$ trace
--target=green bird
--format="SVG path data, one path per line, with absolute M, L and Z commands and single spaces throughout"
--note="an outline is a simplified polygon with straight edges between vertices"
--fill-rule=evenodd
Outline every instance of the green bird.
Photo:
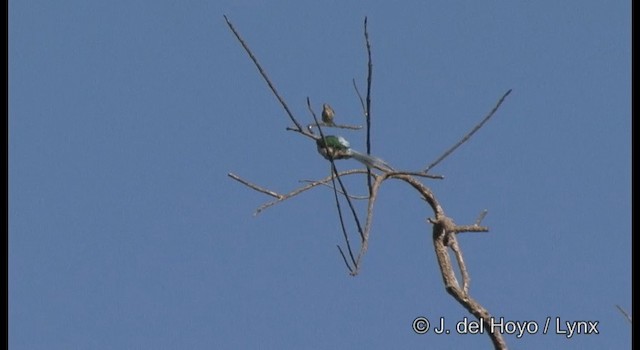
M 333 120 L 334 118 L 335 113 L 331 106 L 330 105 L 325 103 L 324 105 L 323 103 L 323 108 L 321 116 L 323 122 L 329 125 L 335 125 Z
M 319 137 L 316 141 L 318 151 L 325 159 L 329 160 L 331 155 L 334 160 L 341 159 L 348 159 L 352 158 L 370 168 L 372 167 L 388 171 L 394 171 L 394 169 L 381 159 L 373 156 L 361 153 L 350 148 L 350 143 L 344 138 L 340 136 L 329 135 L 323 138 Z

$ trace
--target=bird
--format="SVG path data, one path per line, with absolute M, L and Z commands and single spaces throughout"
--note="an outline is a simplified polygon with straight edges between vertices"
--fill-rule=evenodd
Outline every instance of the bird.
M 325 159 L 330 160 L 330 155 L 334 160 L 341 159 L 348 159 L 352 158 L 370 168 L 377 168 L 381 170 L 394 171 L 394 169 L 381 159 L 377 157 L 361 153 L 351 148 L 349 142 L 342 136 L 329 135 L 322 137 L 316 139 L 317 149 L 318 151 Z
M 321 117 L 323 122 L 328 125 L 335 125 L 334 121 L 333 121 L 335 113 L 331 106 L 330 105 L 325 103 L 324 105 L 323 103 L 323 108 Z

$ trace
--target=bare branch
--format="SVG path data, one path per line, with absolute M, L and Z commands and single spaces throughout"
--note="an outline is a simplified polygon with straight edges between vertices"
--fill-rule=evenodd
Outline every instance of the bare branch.
M 447 244 L 452 244 L 458 252 L 456 256 L 461 269 L 463 265 L 462 256 L 453 233 L 455 226 L 452 220 L 443 214 L 429 220 L 433 225 L 433 240 L 435 252 L 447 292 L 451 295 L 466 309 L 478 319 L 489 325 L 492 317 L 488 311 L 468 294 L 468 279 L 462 289 L 459 285 L 452 267 L 451 260 L 448 253 Z M 487 333 L 493 344 L 495 349 L 508 349 L 501 333 L 492 328 Z M 461 272 L 463 279 L 468 278 L 465 267 L 465 272 Z
M 474 135 L 494 114 L 512 90 L 508 90 L 500 99 L 488 115 L 456 144 L 445 152 L 422 172 L 410 172 L 379 168 L 381 174 L 375 174 L 369 166 L 364 170 L 337 171 L 333 152 L 326 152 L 331 166 L 331 174 L 327 178 L 315 181 L 305 180 L 308 184 L 286 194 L 281 194 L 264 188 L 245 180 L 230 172 L 228 176 L 250 188 L 277 199 L 258 208 L 256 214 L 269 207 L 305 191 L 317 186 L 328 186 L 332 188 L 344 238 L 347 246 L 349 260 L 340 245 L 336 246 L 351 275 L 358 275 L 361 265 L 361 261 L 367 252 L 373 218 L 373 209 L 382 183 L 390 178 L 405 182 L 416 189 L 433 210 L 436 218 L 428 220 L 433 224 L 433 242 L 436 255 L 446 290 L 466 309 L 477 318 L 488 323 L 491 316 L 487 310 L 469 295 L 470 278 L 456 234 L 464 232 L 488 232 L 488 228 L 480 225 L 487 212 L 483 210 L 473 225 L 458 226 L 446 215 L 432 191 L 416 178 L 444 179 L 442 175 L 431 175 L 427 173 Z M 350 125 L 337 126 L 319 122 L 311 106 L 310 99 L 307 97 L 307 105 L 315 122 L 304 129 L 296 120 L 253 54 L 225 15 L 224 17 L 229 27 L 250 57 L 264 79 L 295 125 L 285 129 L 297 132 L 315 140 L 324 138 L 323 127 L 336 127 L 346 129 L 357 128 Z M 367 84 L 366 103 L 361 96 L 354 79 L 353 84 L 363 109 L 366 122 L 366 142 L 367 154 L 371 155 L 371 102 L 372 72 L 373 68 L 367 18 L 364 18 L 364 33 L 368 59 L 367 70 Z M 356 258 L 353 252 L 344 220 L 339 195 L 346 199 L 359 232 L 361 240 L 360 249 Z M 341 176 L 366 173 L 369 193 L 368 197 L 360 198 L 349 195 Z M 364 229 L 363 229 L 351 199 L 368 199 Z M 492 328 L 488 333 L 496 349 L 507 349 L 501 334 Z M 458 283 L 450 254 L 454 253 L 462 281 L 462 286 Z M 631 321 L 631 317 L 616 305 L 621 312 Z M 314 128 L 318 130 L 319 136 L 313 133 Z
M 463 292 L 468 295 L 468 291 L 470 283 L 470 279 L 463 257 L 462 252 L 458 244 L 455 234 L 447 233 L 448 237 L 447 238 L 447 244 L 455 254 L 463 282 Z
M 341 228 L 347 247 L 349 254 L 351 260 L 354 265 L 354 269 L 358 269 L 358 265 L 354 257 L 350 242 L 344 221 L 341 208 L 337 190 L 336 191 L 335 181 L 336 177 L 340 179 L 338 175 L 337 169 L 335 168 L 335 164 L 331 158 L 332 161 L 331 166 L 333 175 L 334 173 L 337 176 L 332 177 L 332 185 L 333 183 L 335 201 L 339 217 Z M 349 196 L 344 191 L 344 194 L 350 205 Z M 347 264 L 350 274 L 354 270 Z M 355 219 L 357 220 L 357 217 L 353 211 Z
M 632 319 L 630 315 L 621 307 L 619 305 L 615 305 L 618 309 L 625 317 L 630 324 L 632 323 Z
M 354 273 L 353 272 L 353 270 L 348 262 L 344 253 L 339 245 L 337 245 L 337 247 L 342 257 L 345 264 L 349 270 L 350 274 Z M 353 255 L 352 258 L 353 260 Z
M 366 106 L 365 106 L 363 98 L 357 86 L 356 81 L 355 79 L 352 79 L 353 86 L 358 97 L 360 102 L 363 113 L 365 116 L 366 118 Z
M 265 189 L 248 181 L 241 178 L 233 173 L 229 173 L 228 176 L 245 185 L 259 192 L 264 193 L 270 196 L 277 198 L 277 200 L 266 203 L 258 208 L 254 214 L 255 215 L 259 214 L 265 209 L 286 200 L 312 188 L 320 185 L 324 185 L 331 180 L 334 175 L 332 174 L 326 178 L 314 181 L 310 181 L 308 185 L 296 189 L 286 194 L 281 194 L 271 190 Z M 365 174 L 367 170 L 359 169 L 351 169 L 353 170 L 344 171 L 339 173 L 340 176 L 346 176 L 356 174 Z M 349 196 L 353 198 L 355 196 Z M 360 199 L 356 197 L 355 199 Z
M 351 268 L 349 263 L 347 262 L 343 252 L 339 246 L 340 252 L 343 256 L 346 265 L 350 272 L 358 268 L 355 260 L 346 228 L 341 208 L 336 185 L 335 186 L 336 177 L 341 187 L 342 193 L 345 197 L 352 211 L 352 213 L 358 225 L 358 230 L 362 236 L 362 233 L 357 216 L 345 187 L 340 178 L 335 163 L 333 152 L 327 152 L 328 157 L 330 162 L 332 187 L 333 187 L 334 191 L 335 202 L 343 235 L 351 261 L 354 265 L 354 268 Z M 309 96 L 307 98 L 307 106 L 312 116 L 320 134 L 320 138 L 324 140 L 324 134 L 313 109 L 312 109 Z
M 431 207 L 437 218 L 438 217 L 444 215 L 444 211 L 431 190 L 421 182 L 412 176 L 401 173 L 386 173 L 382 175 L 384 179 L 397 179 L 406 182 L 418 191 L 422 195 L 422 199 L 424 199 Z
M 459 233 L 470 232 L 488 232 L 489 230 L 487 227 L 481 226 L 475 224 L 473 225 L 456 226 L 453 232 L 457 234 Z
M 335 176 L 332 179 L 332 181 L 337 180 L 340 187 L 348 204 L 355 222 L 359 233 L 362 239 L 364 240 L 364 235 L 360 221 L 349 195 L 348 194 L 346 188 L 339 175 L 336 168 L 334 163 L 332 161 L 332 169 Z M 335 182 L 334 185 L 335 187 Z
M 373 68 L 371 50 L 371 46 L 369 38 L 368 27 L 368 20 L 365 16 L 364 23 L 364 33 L 367 51 L 368 62 L 367 67 L 367 84 L 366 107 L 365 115 L 366 119 L 366 150 L 367 154 L 371 154 L 371 141 L 370 137 L 371 131 L 371 97 L 372 75 Z M 368 175 L 367 180 L 368 187 L 371 195 L 372 189 L 371 177 Z M 371 175 L 370 169 L 367 174 Z
M 511 93 L 512 89 L 509 89 L 500 99 L 498 102 L 488 115 L 467 134 L 457 143 L 452 147 L 446 151 L 435 161 L 428 166 L 423 172 L 427 172 L 438 164 L 456 150 L 460 146 L 464 143 L 471 138 L 471 136 L 481 128 L 495 113 L 508 95 Z
M 372 183 L 372 188 L 370 197 L 368 202 L 367 213 L 367 219 L 365 224 L 363 241 L 362 239 L 360 250 L 356 259 L 357 265 L 350 275 L 358 275 L 361 264 L 361 261 L 368 248 L 368 244 L 370 235 L 370 231 L 373 219 L 373 208 L 380 188 L 383 182 L 389 179 L 396 179 L 405 181 L 421 193 L 424 200 L 428 202 L 437 216 L 443 215 L 443 210 L 431 190 L 419 181 L 413 177 L 404 173 L 398 172 L 387 172 L 379 175 L 372 175 L 374 180 Z
M 367 252 L 370 233 L 371 228 L 373 219 L 373 210 L 374 204 L 377 198 L 378 191 L 382 182 L 388 177 L 374 175 L 375 180 L 372 184 L 371 190 L 371 194 L 368 202 L 367 211 L 367 216 L 365 225 L 364 234 L 361 242 L 361 246 L 356 261 L 356 268 L 350 273 L 354 276 L 358 274 L 361 263 L 360 263 L 364 255 Z
M 350 209 L 360 235 L 362 240 L 365 237 L 357 214 L 346 188 L 341 179 L 335 165 L 334 157 L 332 152 L 327 152 L 331 165 L 332 173 L 336 176 L 331 179 L 334 189 L 335 198 L 342 230 L 350 256 L 355 266 L 354 269 L 359 269 L 355 260 L 354 260 L 343 218 L 339 201 L 336 190 L 335 181 L 337 180 Z M 325 137 L 314 111 L 311 107 L 310 99 L 307 96 L 307 105 L 320 134 L 321 140 Z
M 257 68 L 259 72 L 264 79 L 267 83 L 269 87 L 285 110 L 291 120 L 296 126 L 298 131 L 303 132 L 302 126 L 300 124 L 295 118 L 282 97 L 279 94 L 264 70 L 261 66 L 256 58 L 248 46 L 244 41 L 240 35 L 229 20 L 225 14 L 224 18 L 228 26 L 247 53 Z
M 486 209 L 481 212 L 474 225 L 479 226 L 486 216 L 488 212 Z
M 349 195 L 350 198 L 356 200 L 365 200 L 369 198 L 369 196 L 367 195 L 358 196 L 356 195 Z M 336 188 L 327 183 L 321 183 L 320 185 L 328 187 L 332 189 L 333 190 Z M 313 180 L 300 180 L 300 182 L 312 183 L 316 181 Z M 337 190 L 341 195 L 345 195 L 341 190 Z M 342 176 L 344 172 L 340 174 Z
M 391 172 L 387 172 L 391 175 L 405 175 L 421 177 L 440 180 L 444 179 L 444 176 L 440 175 L 436 175 L 428 174 L 423 172 L 403 171 L 389 171 Z
M 284 196 L 272 191 L 263 188 L 257 185 L 251 183 L 247 181 L 232 173 L 228 173 L 228 176 L 241 183 L 257 191 L 279 199 L 279 200 L 283 200 Z
M 355 130 L 359 130 L 363 128 L 363 126 L 359 125 L 339 124 L 328 124 L 320 121 L 319 125 L 325 128 L 329 127 L 331 128 L 344 129 Z M 313 124 L 308 124 L 307 127 L 308 130 L 311 130 L 317 125 Z

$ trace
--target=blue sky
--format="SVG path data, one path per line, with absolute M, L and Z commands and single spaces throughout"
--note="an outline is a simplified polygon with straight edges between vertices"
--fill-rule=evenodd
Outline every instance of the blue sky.
M 490 233 L 461 235 L 459 239 L 471 276 L 471 295 L 498 317 L 517 322 L 554 320 L 598 322 L 598 335 L 539 334 L 505 338 L 512 349 L 564 348 L 571 349 L 630 348 L 631 327 L 615 306 L 631 309 L 631 194 L 630 1 L 412 1 L 394 6 L 386 2 L 182 1 L 9 1 L 9 348 L 14 349 L 177 349 L 247 348 L 358 349 L 491 348 L 486 335 L 417 335 L 410 324 L 419 315 L 452 325 L 470 315 L 445 292 L 433 252 L 429 210 L 416 194 L 400 182 L 385 183 L 377 205 L 369 248 L 359 276 L 350 278 L 335 246 L 343 241 L 330 189 L 318 188 L 253 216 L 254 209 L 270 199 L 226 177 L 229 171 L 275 191 L 287 192 L 301 185 L 300 180 L 324 178 L 330 170 L 311 141 L 285 129 L 290 122 L 221 17 L 226 13 L 257 56 L 297 117 L 306 124 L 311 121 L 304 102 L 308 96 L 317 112 L 324 101 L 333 105 L 340 123 L 361 124 L 360 107 L 350 80 L 365 86 L 366 54 L 362 32 L 363 17 L 368 15 L 373 57 L 373 152 L 400 169 L 422 169 L 478 122 L 508 89 L 514 89 L 494 118 L 469 142 L 432 171 L 446 179 L 424 181 L 438 197 L 447 213 L 460 224 L 472 223 L 484 208 Z M 355 149 L 364 150 L 363 132 L 343 132 Z M 364 193 L 363 178 L 347 182 L 354 193 Z M 339 161 L 342 170 L 359 166 L 356 161 Z

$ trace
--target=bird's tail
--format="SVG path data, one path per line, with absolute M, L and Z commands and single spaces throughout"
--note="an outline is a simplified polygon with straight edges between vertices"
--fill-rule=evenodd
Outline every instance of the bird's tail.
M 377 157 L 361 153 L 351 149 L 350 152 L 351 157 L 360 162 L 366 166 L 371 168 L 371 167 L 379 169 L 385 171 L 396 171 L 391 166 L 381 159 Z

